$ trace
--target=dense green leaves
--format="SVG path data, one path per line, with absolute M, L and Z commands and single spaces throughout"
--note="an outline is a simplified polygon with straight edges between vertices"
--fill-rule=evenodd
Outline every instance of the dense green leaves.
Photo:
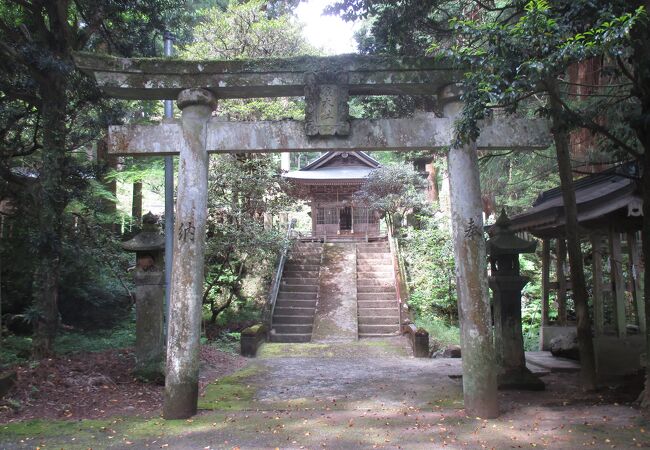
M 382 213 L 385 217 L 387 224 L 392 232 L 401 225 L 401 220 L 408 213 L 414 210 L 420 210 L 426 208 L 426 203 L 422 191 L 426 186 L 425 180 L 412 167 L 405 165 L 386 165 L 372 171 L 362 185 L 360 190 L 355 195 L 356 201 Z

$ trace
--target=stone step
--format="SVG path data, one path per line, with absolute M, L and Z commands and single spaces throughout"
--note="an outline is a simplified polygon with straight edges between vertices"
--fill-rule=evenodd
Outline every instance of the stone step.
M 370 253 L 358 253 L 357 256 L 357 260 L 360 261 L 384 261 L 392 263 L 392 258 L 390 254 Z
M 313 329 L 312 323 L 308 324 L 274 324 L 272 329 L 279 334 L 311 334 Z
M 308 277 L 293 277 L 283 276 L 281 280 L 281 284 L 294 285 L 311 285 L 313 284 L 318 285 L 318 276 Z
M 357 305 L 359 310 L 363 309 L 372 308 L 391 308 L 396 309 L 398 308 L 394 298 L 390 300 L 358 300 Z
M 373 286 L 377 287 L 381 286 L 394 287 L 395 285 L 394 281 L 392 277 L 385 277 L 385 279 L 357 279 L 357 287 L 369 287 Z
M 366 286 L 357 284 L 357 293 L 395 293 L 395 285 L 388 285 Z
M 280 307 L 281 308 L 295 308 L 293 307 L 302 308 L 315 308 L 317 302 L 318 301 L 314 299 L 310 300 L 291 300 L 281 299 L 276 301 L 276 308 Z
M 312 325 L 314 319 L 312 315 L 306 316 L 302 316 L 280 315 L 274 315 L 273 322 L 274 327 L 279 324 L 283 324 L 284 325 L 288 324 L 299 325 Z
M 276 306 L 274 310 L 274 316 L 313 316 L 315 311 L 315 307 L 286 307 Z
M 303 271 L 299 270 L 293 271 L 294 270 L 290 271 L 285 271 L 284 275 L 283 276 L 287 278 L 317 278 L 319 272 L 317 271 Z
M 387 293 L 357 293 L 357 301 L 366 300 L 396 300 L 396 294 L 394 291 Z
M 285 283 L 281 283 L 280 292 L 312 292 L 316 293 L 318 290 L 318 284 L 301 284 Z
M 358 325 L 390 325 L 395 327 L 399 327 L 399 316 L 400 315 L 396 314 L 392 316 L 378 316 L 370 317 L 358 316 Z
M 361 280 L 363 281 L 368 280 L 389 281 L 393 282 L 394 278 L 393 272 L 370 272 L 366 271 L 364 272 L 357 272 L 357 280 Z
M 373 273 L 393 273 L 393 264 L 375 264 L 364 262 L 357 262 L 357 272 L 360 273 L 368 272 Z
M 395 336 L 400 334 L 398 329 L 398 331 L 387 333 L 363 333 L 359 332 L 358 335 L 359 339 L 383 338 L 390 336 Z
M 317 300 L 317 292 L 286 292 L 281 288 L 277 298 L 281 300 Z
M 290 258 L 291 257 L 298 257 L 303 258 L 307 257 L 314 258 L 318 257 L 319 258 L 321 257 L 322 251 L 318 250 L 306 250 L 304 251 L 293 251 L 289 253 Z
M 393 325 L 359 325 L 358 330 L 359 336 L 369 334 L 379 335 L 394 334 L 399 334 L 399 327 L 397 323 Z
M 382 254 L 390 254 L 390 250 L 389 248 L 381 247 L 359 247 L 358 245 L 357 250 L 360 254 L 371 254 L 375 253 Z
M 287 261 L 286 265 L 291 265 L 295 264 L 300 265 L 305 265 L 320 266 L 321 262 L 321 258 L 301 258 L 299 257 L 295 258 L 289 257 Z
M 320 268 L 320 264 L 306 265 L 308 264 L 300 264 L 292 262 L 287 262 L 284 267 L 285 274 L 288 271 L 301 271 L 314 272 L 318 272 Z
M 270 342 L 298 343 L 310 342 L 311 338 L 311 333 L 270 333 Z
M 358 307 L 358 317 L 378 317 L 389 316 L 393 314 L 399 315 L 399 311 L 396 305 L 391 307 L 379 307 L 365 308 Z

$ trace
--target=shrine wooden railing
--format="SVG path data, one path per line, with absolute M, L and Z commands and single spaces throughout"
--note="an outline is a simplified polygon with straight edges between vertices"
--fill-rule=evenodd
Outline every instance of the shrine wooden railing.
M 296 219 L 292 219 L 287 226 L 286 239 L 284 246 L 279 256 L 277 267 L 269 295 L 264 322 L 267 326 L 267 329 L 270 331 L 272 323 L 272 319 L 284 269 L 288 254 L 289 249 L 292 243 L 292 234 L 296 223 Z

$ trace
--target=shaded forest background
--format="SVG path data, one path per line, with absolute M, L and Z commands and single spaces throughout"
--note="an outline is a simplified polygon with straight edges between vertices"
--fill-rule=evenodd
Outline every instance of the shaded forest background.
M 85 50 L 128 56 L 161 56 L 163 31 L 174 33 L 178 58 L 229 58 L 284 57 L 321 52 L 306 42 L 292 12 L 299 1 L 98 1 L 0 1 L 0 210 L 2 217 L 0 260 L 3 341 L 0 349 L 4 365 L 65 351 L 130 344 L 132 337 L 132 287 L 128 273 L 133 258 L 121 250 L 120 243 L 138 231 L 143 212 L 143 196 L 162 191 L 162 162 L 111 158 L 106 154 L 105 131 L 109 124 L 156 122 L 163 116 L 160 102 L 124 102 L 104 98 L 91 81 L 73 67 L 71 52 Z M 485 214 L 490 217 L 504 206 L 511 215 L 529 207 L 539 192 L 560 184 L 570 197 L 572 178 L 635 159 L 645 175 L 650 164 L 645 152 L 650 143 L 650 79 L 647 6 L 643 1 L 512 1 L 495 4 L 468 0 L 421 2 L 416 1 L 342 0 L 330 7 L 330 13 L 363 23 L 356 40 L 361 54 L 430 55 L 444 57 L 470 69 L 464 82 L 466 107 L 457 131 L 460 142 L 476 136 L 478 119 L 510 112 L 548 118 L 553 124 L 555 146 L 545 151 L 480 155 Z M 300 206 L 288 196 L 279 175 L 279 156 L 242 154 L 213 157 L 211 163 L 208 245 L 204 299 L 207 337 L 233 346 L 237 331 L 259 318 L 277 255 L 285 240 L 279 217 L 286 211 L 300 212 Z M 444 343 L 457 341 L 457 316 L 453 260 L 444 201 L 446 170 L 444 155 L 410 154 L 377 154 L 384 165 L 413 165 L 418 172 L 428 169 L 433 192 L 399 231 L 409 272 L 412 308 L 421 324 Z M 305 107 L 300 97 L 274 100 L 222 101 L 217 113 L 231 120 L 302 119 Z M 350 113 L 357 117 L 400 117 L 439 108 L 430 97 L 373 97 L 353 99 Z M 540 311 L 539 256 L 525 256 L 523 270 L 532 279 L 523 296 L 526 346 L 534 349 Z M 294 155 L 293 168 L 299 167 L 317 155 Z M 116 207 L 119 195 L 130 197 L 130 212 Z M 650 176 L 638 179 L 646 198 L 650 195 Z M 275 217 L 275 226 L 265 226 L 264 217 Z M 583 272 L 574 257 L 570 269 Z M 78 345 L 73 349 L 69 344 L 72 334 Z

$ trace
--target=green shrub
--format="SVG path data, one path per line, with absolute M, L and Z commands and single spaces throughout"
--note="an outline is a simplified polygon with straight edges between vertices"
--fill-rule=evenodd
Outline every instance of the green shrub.
M 115 349 L 131 347 L 135 344 L 135 323 L 132 318 L 121 323 L 113 329 L 90 332 L 69 331 L 60 333 L 55 342 L 55 352 L 63 354 L 81 352 L 95 352 L 110 349 Z
M 417 327 L 425 329 L 429 334 L 431 339 L 437 343 L 438 348 L 444 347 L 450 345 L 459 345 L 460 341 L 460 334 L 458 326 L 449 325 L 446 321 L 434 316 L 424 316 L 416 318 L 415 323 Z
M 0 369 L 24 363 L 29 360 L 31 352 L 32 341 L 31 337 L 23 336 L 8 335 L 2 338 L 0 345 Z
M 451 236 L 447 226 L 447 219 L 421 216 L 417 218 L 422 227 L 418 229 L 410 227 L 404 230 L 400 239 L 400 246 L 406 266 L 410 291 L 409 305 L 416 317 L 434 317 L 443 318 L 449 323 L 458 323 L 453 250 Z

